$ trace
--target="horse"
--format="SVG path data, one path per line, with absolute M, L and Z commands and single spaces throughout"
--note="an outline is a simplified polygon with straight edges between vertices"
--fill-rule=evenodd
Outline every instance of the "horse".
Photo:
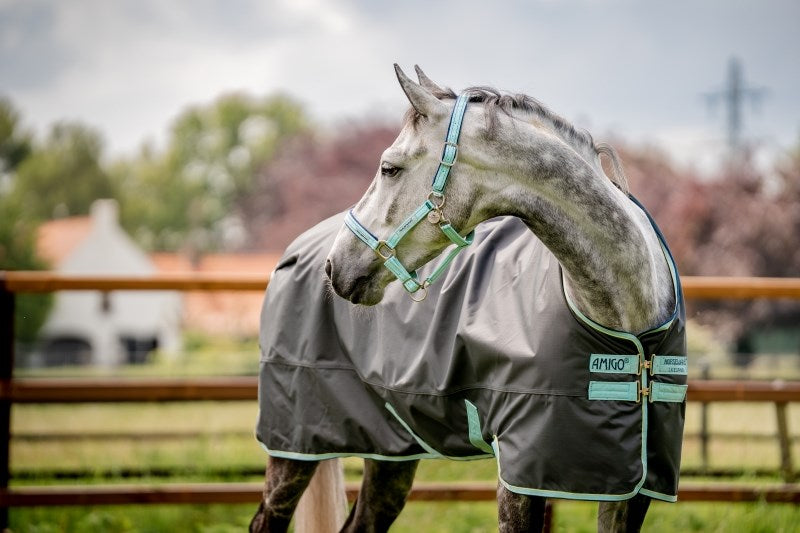
M 411 105 L 396 141 L 383 152 L 373 182 L 353 208 L 322 223 L 299 237 L 287 250 L 272 275 L 263 308 L 257 437 L 270 456 L 263 500 L 251 524 L 251 531 L 284 531 L 320 460 L 354 455 L 365 459 L 363 486 L 341 531 L 386 531 L 403 509 L 420 458 L 495 459 L 498 465 L 498 518 L 500 532 L 541 531 L 546 497 L 599 501 L 598 531 L 639 531 L 652 499 L 676 502 L 685 402 L 687 364 L 683 298 L 675 264 L 661 232 L 642 205 L 629 194 L 617 154 L 527 95 L 510 95 L 485 87 L 474 87 L 457 94 L 434 83 L 417 66 L 418 84 L 395 65 L 397 79 Z M 605 173 L 599 156 L 610 158 L 612 177 Z M 432 261 L 450 249 L 437 267 Z

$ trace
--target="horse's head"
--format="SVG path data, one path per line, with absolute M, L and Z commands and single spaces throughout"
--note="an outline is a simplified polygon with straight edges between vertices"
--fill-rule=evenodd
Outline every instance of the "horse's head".
M 414 83 L 395 65 L 398 80 L 412 106 L 396 141 L 383 152 L 374 181 L 352 210 L 331 248 L 325 267 L 335 293 L 355 303 L 373 305 L 381 301 L 386 285 L 398 277 L 412 294 L 425 285 L 425 281 L 404 277 L 443 252 L 449 244 L 466 245 L 463 237 L 481 220 L 475 206 L 480 194 L 479 188 L 492 181 L 486 177 L 493 172 L 487 152 L 486 122 L 476 119 L 476 110 L 470 107 L 462 118 L 454 109 L 462 99 L 457 100 L 452 92 L 441 89 L 417 69 L 420 83 Z M 460 128 L 456 150 L 452 133 L 456 119 Z M 440 191 L 433 183 L 439 175 Z

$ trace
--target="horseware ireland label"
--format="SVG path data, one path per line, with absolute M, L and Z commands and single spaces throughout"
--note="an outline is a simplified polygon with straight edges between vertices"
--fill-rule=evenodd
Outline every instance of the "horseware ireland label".
M 688 375 L 688 361 L 686 356 L 654 355 L 652 365 L 652 374 L 678 375 Z
M 589 366 L 590 372 L 605 373 L 614 373 L 637 374 L 639 366 L 639 355 L 620 355 L 598 354 L 591 354 Z

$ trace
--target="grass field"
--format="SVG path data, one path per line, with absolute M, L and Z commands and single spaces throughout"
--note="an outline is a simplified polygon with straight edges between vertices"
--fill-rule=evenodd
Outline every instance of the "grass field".
M 229 533 L 245 531 L 254 510 L 254 506 L 241 505 L 207 505 L 209 506 L 108 507 L 12 511 L 12 531 L 31 533 L 92 532 L 203 533 Z M 795 533 L 800 522 L 800 511 L 789 506 L 760 504 L 654 504 L 649 511 L 643 530 L 647 532 L 764 533 Z M 392 533 L 488 533 L 497 531 L 495 507 L 493 503 L 414 503 L 409 504 L 391 529 Z M 595 525 L 596 507 L 589 503 L 557 502 L 555 531 L 566 533 L 587 533 L 596 531 Z
M 178 468 L 182 476 L 169 481 L 212 481 L 220 479 L 221 473 L 243 469 L 259 473 L 267 458 L 252 436 L 257 408 L 254 402 L 200 403 L 135 404 L 18 405 L 13 407 L 12 430 L 14 435 L 29 436 L 12 440 L 11 453 L 12 472 L 27 476 L 14 484 L 41 484 L 66 483 L 53 478 L 53 471 L 79 470 L 97 475 L 77 481 L 84 483 L 114 483 L 114 472 L 129 469 L 141 471 L 143 476 L 132 481 L 149 483 L 165 481 L 147 476 L 148 468 Z M 243 531 L 255 509 L 254 505 L 57 507 L 10 510 L 11 525 L 14 532 L 230 532 Z M 800 506 L 781 504 L 748 504 L 654 503 L 645 522 L 645 531 L 762 532 L 800 532 Z M 400 533 L 449 532 L 496 532 L 495 503 L 438 503 L 410 502 L 391 531 Z M 225 374 L 254 373 L 254 344 L 209 344 L 201 338 L 193 340 L 192 357 L 157 359 L 154 364 L 123 369 L 123 375 L 162 375 L 219 374 L 223 359 Z M 777 469 L 780 454 L 775 439 L 711 438 L 710 468 Z M 736 404 L 713 404 L 708 411 L 711 435 L 736 434 L 775 435 L 776 419 L 772 404 Z M 420 467 L 418 481 L 496 481 L 496 470 L 493 460 L 464 463 L 452 461 L 425 461 Z M 596 504 L 558 501 L 555 512 L 556 530 L 566 532 L 595 531 Z M 32 436 L 56 433 L 79 435 L 102 433 L 126 433 L 132 438 L 37 440 Z M 794 435 L 793 456 L 800 459 L 800 403 L 789 407 L 789 426 Z M 684 467 L 701 466 L 699 440 L 690 438 L 684 444 Z M 698 433 L 700 426 L 700 409 L 698 404 L 688 404 L 686 434 Z M 361 466 L 358 460 L 345 461 L 347 480 L 358 481 Z M 189 438 L 157 438 L 144 436 L 162 432 L 194 434 Z M 774 484 L 781 480 L 748 476 L 741 480 Z M 75 369 L 48 370 L 47 375 L 75 374 Z M 261 474 L 234 478 L 237 482 L 262 480 Z
M 142 466 L 207 466 L 217 468 L 261 464 L 264 460 L 264 453 L 251 435 L 258 408 L 254 402 L 194 402 L 190 403 L 141 404 L 16 405 L 13 410 L 12 433 L 16 435 L 57 433 L 77 435 L 102 432 L 131 434 L 131 439 L 114 440 L 112 445 L 102 440 L 28 441 L 12 441 L 11 458 L 12 470 L 89 469 L 105 469 Z M 774 435 L 776 431 L 776 419 L 773 404 L 730 403 L 711 405 L 708 410 L 711 435 L 733 434 Z M 710 468 L 778 468 L 779 454 L 776 440 L 766 438 L 762 439 L 712 438 L 710 446 Z M 684 446 L 683 466 L 700 467 L 699 440 L 688 438 Z M 165 431 L 174 433 L 189 432 L 203 432 L 198 436 L 186 439 L 135 438 L 140 435 Z M 688 404 L 686 434 L 699 432 L 699 404 Z M 800 404 L 793 404 L 789 406 L 789 426 L 797 437 L 800 426 Z M 800 441 L 794 439 L 793 457 L 800 457 Z M 452 462 L 452 469 L 458 468 L 459 462 Z M 473 471 L 474 465 L 464 470 Z
M 14 434 L 104 432 L 129 432 L 133 438 L 105 442 L 101 440 L 66 440 L 62 442 L 12 441 L 12 470 L 29 472 L 77 469 L 100 472 L 129 468 L 176 467 L 193 471 L 191 475 L 180 480 L 203 481 L 215 480 L 213 471 L 250 467 L 260 470 L 266 457 L 250 434 L 257 408 L 252 402 L 219 403 L 195 403 L 127 405 L 15 406 L 13 417 Z M 13 530 L 34 532 L 67 531 L 139 531 L 143 532 L 190 531 L 205 532 L 242 531 L 255 506 L 206 506 L 142 506 L 75 508 L 14 509 L 11 513 Z M 781 504 L 654 504 L 647 520 L 647 531 L 798 531 L 800 508 Z M 392 530 L 398 532 L 478 532 L 495 530 L 496 513 L 494 503 L 416 503 L 411 503 Z M 711 454 L 712 467 L 776 468 L 779 458 L 774 440 L 735 441 L 712 439 Z M 775 433 L 775 423 L 771 405 L 747 404 L 712 405 L 709 420 L 714 433 L 734 432 Z M 426 461 L 420 466 L 419 481 L 495 481 L 495 462 Z M 559 531 L 594 531 L 595 504 L 557 502 L 556 523 Z M 135 435 L 166 430 L 171 432 L 202 431 L 209 435 L 187 439 L 137 439 Z M 686 440 L 684 465 L 699 465 L 699 447 L 696 441 Z M 699 426 L 697 405 L 689 405 L 687 431 L 694 431 Z M 358 480 L 360 461 L 348 459 L 345 470 L 350 481 Z M 800 428 L 800 405 L 790 408 L 790 428 Z M 37 484 L 54 483 L 44 476 L 27 482 Z M 794 457 L 800 457 L 800 444 L 794 443 Z M 145 476 L 141 482 L 159 482 Z

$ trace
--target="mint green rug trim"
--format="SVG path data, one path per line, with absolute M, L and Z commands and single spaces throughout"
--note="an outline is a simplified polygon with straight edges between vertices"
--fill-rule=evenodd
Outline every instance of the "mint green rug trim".
M 410 427 L 399 415 L 393 407 L 387 402 L 385 406 L 404 428 L 417 442 L 430 455 L 437 458 L 443 458 L 444 456 L 434 449 L 418 436 L 416 434 Z
M 678 403 L 683 403 L 685 400 L 688 385 L 674 384 L 655 382 L 651 383 L 650 401 L 656 401 Z
M 310 461 L 317 461 L 338 458 L 355 457 L 365 459 L 369 459 L 396 462 L 413 460 L 438 458 L 426 453 L 403 456 L 392 456 L 369 453 L 345 452 L 310 454 L 269 449 L 265 444 L 259 441 L 260 445 L 268 455 L 280 458 L 295 460 Z
M 679 300 L 678 287 L 677 270 L 673 260 L 664 243 L 659 237 L 659 243 L 663 254 L 671 274 L 675 304 L 673 311 L 669 319 L 659 326 L 645 331 L 640 334 L 643 335 L 668 329 L 677 317 L 678 298 Z M 641 345 L 635 335 L 628 332 L 614 330 L 603 326 L 584 315 L 571 300 L 566 290 L 562 271 L 561 275 L 562 279 L 562 291 L 569 306 L 572 310 L 583 322 L 597 330 L 616 337 L 631 340 L 630 337 L 634 338 L 640 353 L 644 353 L 641 349 Z
M 494 455 L 494 451 L 492 447 L 483 440 L 481 429 L 480 419 L 477 407 L 468 400 L 464 399 L 465 403 L 467 416 L 468 425 L 469 439 L 473 446 L 489 454 Z
M 640 362 L 644 357 L 644 350 L 640 341 L 637 336 L 631 333 L 608 328 L 594 321 L 582 313 L 570 298 L 563 283 L 563 271 L 562 273 L 562 292 L 569 307 L 578 319 L 597 331 L 613 337 L 629 341 L 635 345 L 639 356 L 641 357 Z
M 647 331 L 646 333 L 656 332 L 665 330 L 669 328 L 677 317 L 677 309 L 679 296 L 678 291 L 678 287 L 677 270 L 673 260 L 664 243 L 660 238 L 659 242 L 664 256 L 667 262 L 670 272 L 672 280 L 675 303 L 675 308 L 669 319 L 662 325 Z
M 442 454 L 436 450 L 415 433 L 407 423 L 401 418 L 392 405 L 387 402 L 385 406 L 405 429 L 427 453 L 425 458 L 435 458 L 467 461 L 487 458 L 492 456 L 484 454 L 471 456 L 449 456 Z
M 641 482 L 637 484 L 631 492 L 619 494 L 576 493 L 570 492 L 514 486 L 503 479 L 500 461 L 501 458 L 498 439 L 495 435 L 492 445 L 497 462 L 498 474 L 499 481 L 510 491 L 514 493 L 542 497 L 589 501 L 623 501 L 629 499 L 639 493 L 644 480 L 644 475 Z
M 640 494 L 647 496 L 651 498 L 670 503 L 674 503 L 678 501 L 677 495 L 669 495 L 662 493 L 643 488 L 640 490 Z
M 622 382 L 590 381 L 588 389 L 588 400 L 606 400 L 629 401 L 637 401 L 639 381 Z

